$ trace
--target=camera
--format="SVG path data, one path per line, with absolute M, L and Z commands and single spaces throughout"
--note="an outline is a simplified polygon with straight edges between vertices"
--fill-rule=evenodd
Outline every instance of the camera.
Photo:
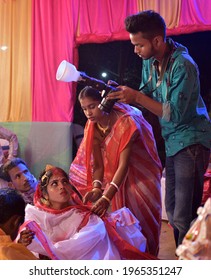
M 63 60 L 60 64 L 57 70 L 56 77 L 57 80 L 68 82 L 74 81 L 80 83 L 82 83 L 88 86 L 90 86 L 96 89 L 101 92 L 102 100 L 100 104 L 99 105 L 99 109 L 108 113 L 110 113 L 114 105 L 117 100 L 107 100 L 106 98 L 109 93 L 119 90 L 115 86 L 109 85 L 102 81 L 94 78 L 90 77 L 83 72 L 80 72 L 76 70 L 75 66 L 65 60 Z
M 115 99 L 113 100 L 107 100 L 106 98 L 108 94 L 114 91 L 115 91 L 119 90 L 115 87 L 111 85 L 109 85 L 100 80 L 87 76 L 85 73 L 81 72 L 80 75 L 81 79 L 77 82 L 82 83 L 83 83 L 88 86 L 90 86 L 101 92 L 101 97 L 103 98 L 101 102 L 98 107 L 99 107 L 99 109 L 108 113 L 110 113 L 116 101 Z

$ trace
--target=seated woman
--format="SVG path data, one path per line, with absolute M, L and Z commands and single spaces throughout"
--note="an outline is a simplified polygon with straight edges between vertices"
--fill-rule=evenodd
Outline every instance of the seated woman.
M 23 226 L 26 230 L 21 232 L 19 241 L 28 247 L 32 252 L 46 256 L 52 259 L 73 260 L 84 259 L 89 260 L 140 259 L 154 259 L 156 258 L 144 252 L 146 247 L 146 239 L 142 234 L 137 220 L 131 212 L 126 208 L 121 209 L 102 218 L 92 213 L 88 207 L 83 205 L 75 188 L 70 185 L 68 175 L 64 170 L 57 167 L 47 166 L 45 170 L 41 175 L 34 197 L 34 206 L 27 204 L 26 209 L 25 222 Z M 34 236 L 30 233 L 34 231 Z

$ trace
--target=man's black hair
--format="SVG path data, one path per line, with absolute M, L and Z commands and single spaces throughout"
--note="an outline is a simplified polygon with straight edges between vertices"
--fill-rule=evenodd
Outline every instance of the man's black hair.
M 128 32 L 132 34 L 136 34 L 139 32 L 143 33 L 144 37 L 147 39 L 152 39 L 156 36 L 158 35 L 162 35 L 165 41 L 166 35 L 166 25 L 164 20 L 160 15 L 160 14 L 155 12 L 152 10 L 146 10 L 126 17 L 124 24 L 125 22 L 125 27 Z
M 26 163 L 23 159 L 19 158 L 13 158 L 15 159 L 8 160 L 2 167 L 2 169 L 0 177 L 6 181 L 9 182 L 11 182 L 11 177 L 10 179 L 9 171 L 15 167 L 16 167 L 20 164 L 21 164 L 25 165 L 28 170 L 28 167 Z
M 0 224 L 3 224 L 9 220 L 12 216 L 17 215 L 21 216 L 22 218 L 22 222 L 24 221 L 25 211 L 25 202 L 21 195 L 18 191 L 15 190 L 8 187 L 9 188 L 4 188 L 0 189 Z

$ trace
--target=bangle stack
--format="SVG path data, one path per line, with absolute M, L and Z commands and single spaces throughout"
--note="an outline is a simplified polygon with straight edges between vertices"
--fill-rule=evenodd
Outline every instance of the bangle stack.
M 104 198 L 110 205 L 111 201 L 107 196 L 103 195 L 102 194 L 102 198 Z
M 117 184 L 116 185 L 113 181 L 109 183 L 111 184 L 110 185 L 114 186 L 118 192 L 119 188 Z
M 93 189 L 96 188 L 101 189 L 102 185 L 102 182 L 101 181 L 96 179 L 96 181 L 95 179 L 92 183 Z

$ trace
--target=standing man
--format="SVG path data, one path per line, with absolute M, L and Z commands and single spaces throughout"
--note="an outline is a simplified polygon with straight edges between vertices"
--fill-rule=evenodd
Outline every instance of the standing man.
M 165 141 L 166 159 L 166 209 L 168 218 L 170 223 L 173 227 L 176 246 L 180 245 L 188 230 L 192 221 L 197 215 L 197 208 L 200 206 L 203 192 L 204 174 L 207 168 L 210 154 L 211 134 L 211 125 L 206 108 L 200 94 L 200 85 L 198 68 L 196 64 L 189 54 L 187 48 L 169 38 L 166 38 L 166 25 L 164 19 L 157 13 L 151 10 L 147 10 L 134 15 L 128 16 L 125 20 L 126 29 L 129 33 L 131 42 L 134 46 L 134 51 L 139 57 L 143 59 L 142 80 L 139 92 L 126 86 L 119 86 L 120 91 L 108 94 L 108 99 L 119 99 L 119 102 L 134 104 L 139 104 L 159 117 L 163 137 Z

